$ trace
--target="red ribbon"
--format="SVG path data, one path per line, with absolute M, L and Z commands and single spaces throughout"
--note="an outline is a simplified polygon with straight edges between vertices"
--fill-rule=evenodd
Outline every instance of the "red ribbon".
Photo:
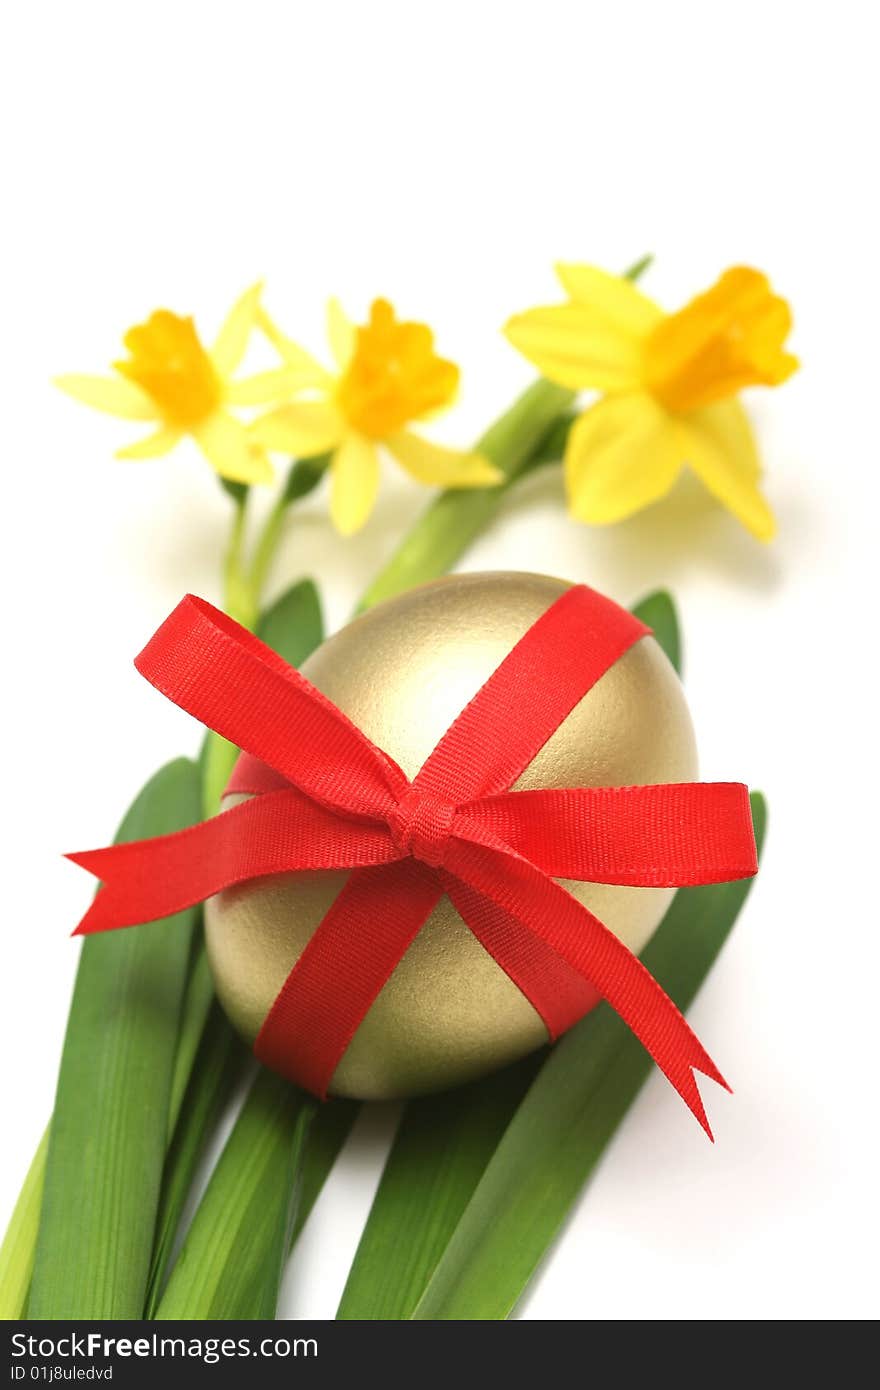
M 252 797 L 202 824 L 170 835 L 68 856 L 104 882 L 77 933 L 99 932 L 165 917 L 240 882 L 290 870 L 347 869 L 352 872 L 281 988 L 254 1046 L 264 1063 L 322 1097 L 358 1026 L 432 910 L 445 893 L 481 943 L 535 1007 L 555 1039 L 603 996 L 636 1034 L 711 1137 L 692 1069 L 727 1084 L 675 1005 L 629 949 L 554 878 L 657 887 L 717 882 L 754 875 L 757 861 L 747 789 L 732 783 L 509 791 L 510 787 L 589 689 L 649 629 L 624 610 L 584 586 L 568 589 L 527 632 L 453 723 L 412 781 L 320 692 L 257 638 L 202 599 L 186 596 L 135 661 L 138 670 L 163 694 L 243 750 L 227 790 Z

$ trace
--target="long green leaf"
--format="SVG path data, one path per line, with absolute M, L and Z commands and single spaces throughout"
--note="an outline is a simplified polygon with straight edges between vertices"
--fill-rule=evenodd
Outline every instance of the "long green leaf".
M 157 1226 L 158 1235 L 145 1314 L 148 1318 L 173 1316 L 159 1311 L 182 1210 L 207 1141 L 241 1076 L 241 1061 L 249 1056 L 223 1019 L 219 1020 L 216 1037 L 206 1035 L 202 1057 L 198 1058 L 167 1167 Z M 292 1249 L 347 1138 L 361 1105 L 353 1101 L 335 1100 L 319 1106 L 309 1127 L 308 1138 L 300 1158 L 298 1198 L 287 1248 Z M 227 1156 L 227 1179 L 244 1198 L 249 1189 L 257 1195 L 264 1178 L 263 1169 L 251 1167 L 243 1145 L 237 1154 Z M 281 1145 L 290 1117 L 285 1110 L 262 1110 L 260 1141 L 272 1138 Z M 267 1222 L 259 1234 L 246 1229 L 245 1236 L 263 1240 L 267 1249 L 275 1239 L 277 1229 Z M 181 1302 L 187 1297 L 184 1273 L 180 1274 L 175 1295 Z M 241 1230 L 235 1227 L 226 1233 L 232 1247 L 241 1239 Z M 227 1268 L 231 1275 L 236 1275 L 236 1254 L 229 1250 Z M 219 1299 L 228 1297 L 220 1277 L 214 1296 Z M 279 1222 L 285 1226 L 290 1213 L 279 1205 Z M 224 1069 L 230 1049 L 234 1049 L 231 1068 Z M 220 1259 L 219 1242 L 214 1257 Z
M 318 1103 L 270 1072 L 259 1072 L 197 1210 L 156 1315 L 158 1320 L 192 1319 L 262 1319 L 274 1317 L 281 1278 L 296 1212 L 298 1180 L 307 1129 Z
M 504 1071 L 455 1091 L 412 1101 L 407 1105 L 348 1278 L 336 1317 L 346 1320 L 398 1320 L 410 1318 L 483 1173 L 514 1112 L 536 1072 L 543 1054 L 537 1054 Z
M 552 1051 L 514 1117 L 485 1172 L 414 1313 L 415 1319 L 504 1319 L 512 1312 L 535 1270 L 556 1237 L 572 1205 L 651 1070 L 652 1060 L 614 1012 L 603 1003 L 567 1034 Z M 643 953 L 643 961 L 682 1010 L 687 1008 L 717 957 L 748 894 L 751 881 L 745 881 L 679 890 L 658 932 Z M 763 798 L 755 794 L 752 805 L 757 841 L 762 845 L 766 820 Z
M 168 1142 L 172 1140 L 212 1005 L 214 997 L 213 982 L 205 949 L 203 933 L 199 930 L 194 939 L 190 965 L 183 997 L 169 1104 L 168 1125 Z
M 199 914 L 193 910 L 140 929 L 116 931 L 87 938 L 83 945 L 64 1045 L 49 1144 L 44 1196 L 28 1310 L 34 1319 L 94 1319 L 137 1318 L 142 1315 L 166 1140 L 169 1104 L 180 1012 L 192 939 Z M 193 823 L 200 815 L 200 787 L 196 763 L 183 758 L 165 766 L 147 783 L 122 824 L 117 840 L 131 840 L 172 831 Z
M 244 1075 L 249 1057 L 248 1049 L 233 1031 L 215 999 L 202 1036 L 169 1150 L 164 1171 L 145 1309 L 145 1317 L 154 1317 L 166 1281 L 180 1220 L 190 1188 L 210 1136 L 214 1131 L 227 1103 Z
M 290 1247 L 294 1245 L 348 1136 L 360 1109 L 359 1102 L 344 1100 L 332 1100 L 319 1106 L 311 1126 L 302 1166 L 302 1178 L 299 1202 L 290 1238 Z
M 414 1101 L 407 1105 L 351 1269 L 337 1316 L 342 1319 L 401 1320 L 411 1316 L 503 1133 L 531 1083 L 540 1060 L 527 1059 L 524 1063 L 463 1089 Z M 674 604 L 668 594 L 657 592 L 650 595 L 632 611 L 655 630 L 655 636 L 675 666 L 680 662 L 680 639 Z
M 165 1282 L 181 1216 L 191 1182 L 219 1118 L 238 1086 L 245 1051 L 214 999 L 214 989 L 204 944 L 199 936 L 186 991 L 171 1100 L 172 1143 L 165 1168 L 147 1300 L 147 1316 L 153 1316 Z M 259 637 L 293 666 L 298 666 L 324 640 L 324 621 L 316 585 L 310 580 L 301 580 L 285 591 L 256 624 Z M 217 762 L 208 771 L 203 752 L 213 735 L 208 735 L 203 745 L 202 772 L 210 778 L 217 772 Z M 209 802 L 214 793 L 204 788 L 204 802 Z M 229 768 L 237 751 L 229 745 Z
M 13 1212 L 0 1252 L 0 1320 L 17 1320 L 24 1317 L 33 1266 L 44 1184 L 49 1132 L 48 1126 L 36 1150 Z

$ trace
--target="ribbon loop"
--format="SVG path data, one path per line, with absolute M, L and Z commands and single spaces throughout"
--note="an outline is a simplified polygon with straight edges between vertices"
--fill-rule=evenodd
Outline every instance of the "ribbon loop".
M 188 594 L 176 607 L 134 662 L 139 672 L 164 695 L 219 734 L 264 763 L 319 804 L 351 814 L 383 819 L 409 783 L 395 762 L 369 740 L 334 704 L 253 634 L 203 600 Z
M 104 881 L 78 932 L 104 931 L 166 916 L 237 883 L 290 870 L 349 869 L 353 871 L 285 981 L 254 1046 L 260 1060 L 322 1096 L 359 1024 L 444 892 L 490 954 L 533 1004 L 554 1038 L 603 996 L 634 1031 L 710 1134 L 692 1070 L 699 1069 L 723 1085 L 723 1078 L 670 999 L 620 940 L 554 880 L 561 878 L 642 886 L 696 884 L 749 876 L 758 869 L 747 790 L 734 783 L 510 792 L 511 785 L 591 687 L 648 629 L 610 601 L 581 586 L 567 590 L 525 634 L 446 733 L 413 781 L 310 683 L 246 630 L 199 598 L 185 597 L 137 659 L 137 667 L 162 693 L 244 750 L 228 789 L 251 798 L 203 824 L 172 835 L 69 856 Z

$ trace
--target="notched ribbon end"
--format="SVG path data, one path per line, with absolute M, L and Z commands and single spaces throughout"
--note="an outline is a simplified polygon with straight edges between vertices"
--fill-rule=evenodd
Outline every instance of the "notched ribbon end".
M 63 854 L 63 858 L 97 877 L 96 872 L 92 865 L 92 861 L 103 853 L 102 849 L 93 851 L 67 852 Z
M 692 1094 L 690 1100 L 686 1095 L 684 1098 L 711 1142 L 715 1144 L 715 1138 L 707 1117 L 700 1093 L 695 1073 L 698 1072 L 715 1082 L 729 1094 L 733 1095 L 733 1089 L 711 1060 L 707 1058 L 707 1065 L 695 1064 L 691 1070 Z
M 100 900 L 103 889 L 100 888 L 90 907 L 77 926 L 71 933 L 71 937 L 86 935 L 106 928 L 112 924 L 108 920 L 103 928 L 96 924 L 97 916 L 107 917 Z M 106 853 L 106 849 L 95 851 L 69 852 L 64 854 L 63 858 L 96 877 L 100 878 L 101 874 L 94 861 L 101 859 Z

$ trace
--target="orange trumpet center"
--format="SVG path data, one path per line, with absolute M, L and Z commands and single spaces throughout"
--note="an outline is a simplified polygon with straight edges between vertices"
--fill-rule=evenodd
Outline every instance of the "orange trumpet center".
M 772 293 L 766 276 L 746 267 L 736 267 L 724 273 L 713 287 L 695 298 L 680 311 L 663 319 L 650 333 L 644 346 L 643 377 L 645 386 L 670 412 L 686 413 L 731 396 L 750 384 L 778 385 L 795 371 L 799 361 L 782 347 L 791 327 L 791 314 L 787 302 Z
M 383 299 L 377 299 L 372 306 L 368 323 L 358 329 L 354 352 L 337 386 L 337 404 L 353 429 L 372 439 L 382 439 L 397 432 L 410 422 L 450 403 L 458 387 L 459 370 L 455 364 L 436 355 L 433 346 L 433 334 L 425 324 L 397 320 L 392 305 Z
M 198 336 L 192 317 L 181 317 L 167 310 L 158 310 L 145 323 L 130 329 L 123 340 L 130 358 L 113 364 L 120 373 L 140 387 L 152 398 L 165 420 L 173 426 L 188 429 L 198 425 L 211 415 L 221 402 L 222 389 L 214 367 Z

